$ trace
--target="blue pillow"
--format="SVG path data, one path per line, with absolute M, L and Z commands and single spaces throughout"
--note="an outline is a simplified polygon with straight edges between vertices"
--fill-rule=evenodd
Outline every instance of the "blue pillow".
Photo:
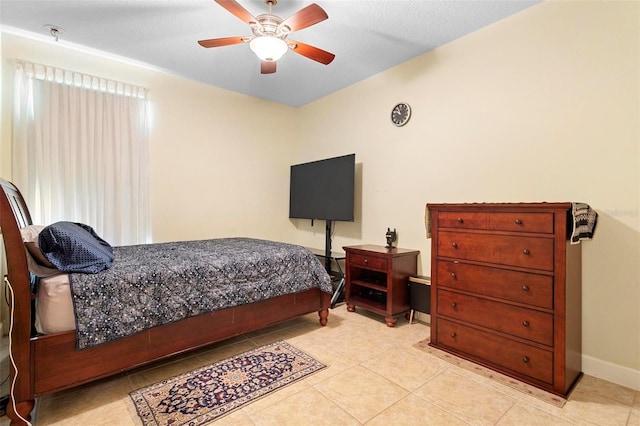
M 58 222 L 44 228 L 39 235 L 39 247 L 45 257 L 58 269 L 65 272 L 97 273 L 112 266 L 114 257 L 111 245 L 98 236 L 90 226 L 81 223 L 65 222 Z

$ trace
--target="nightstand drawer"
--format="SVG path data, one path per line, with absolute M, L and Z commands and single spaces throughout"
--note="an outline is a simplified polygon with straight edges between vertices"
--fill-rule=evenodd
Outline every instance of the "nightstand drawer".
M 383 270 L 383 271 L 387 270 L 388 266 L 388 260 L 385 258 L 374 256 L 370 256 L 358 254 L 351 254 L 349 258 L 349 262 L 351 265 L 358 266 L 370 269 Z
M 442 228 L 474 229 L 486 229 L 487 225 L 487 214 L 482 212 L 441 212 L 438 216 L 438 226 Z
M 437 256 L 471 260 L 552 271 L 554 265 L 553 260 L 554 240 L 550 238 L 524 237 L 501 235 L 459 232 L 455 231 L 439 231 L 438 238 Z
M 496 330 L 515 336 L 550 346 L 553 345 L 553 315 L 538 311 L 517 306 L 445 290 L 438 290 L 437 296 L 438 300 L 438 314 Z
M 439 287 L 446 287 L 503 299 L 549 309 L 553 309 L 553 277 L 549 275 L 544 275 L 522 272 L 499 268 L 495 268 L 442 260 L 437 263 L 437 277 Z
M 514 231 L 519 232 L 544 233 L 551 234 L 554 232 L 553 221 L 553 213 L 510 213 L 488 213 L 488 230 Z
M 505 368 L 547 383 L 553 384 L 553 359 L 552 352 L 510 340 L 494 334 L 476 329 L 453 322 L 438 318 L 437 323 L 437 337 L 439 345 L 457 350 L 479 359 L 483 362 L 488 362 L 499 367 Z

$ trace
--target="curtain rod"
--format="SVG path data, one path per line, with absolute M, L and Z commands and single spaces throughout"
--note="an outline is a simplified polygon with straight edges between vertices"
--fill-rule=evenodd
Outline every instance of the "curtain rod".
M 149 89 L 129 83 L 114 80 L 77 71 L 69 70 L 54 66 L 36 63 L 20 59 L 16 59 L 16 68 L 22 69 L 29 76 L 41 80 L 45 80 L 62 84 L 66 84 L 104 92 L 147 99 L 149 91 Z

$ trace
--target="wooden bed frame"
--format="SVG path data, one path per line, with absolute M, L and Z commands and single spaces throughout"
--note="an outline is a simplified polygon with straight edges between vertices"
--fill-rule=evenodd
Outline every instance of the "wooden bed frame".
M 320 325 L 326 326 L 331 295 L 316 289 L 278 297 L 246 305 L 224 309 L 156 327 L 110 343 L 77 351 L 75 331 L 44 335 L 32 336 L 33 297 L 25 250 L 19 229 L 31 224 L 30 214 L 20 191 L 12 184 L 0 178 L 0 227 L 5 246 L 8 273 L 5 282 L 10 291 L 11 324 L 10 329 L 12 362 L 10 368 L 11 390 L 7 413 L 12 425 L 27 425 L 37 397 L 86 383 L 235 336 L 260 329 L 302 315 L 318 311 Z

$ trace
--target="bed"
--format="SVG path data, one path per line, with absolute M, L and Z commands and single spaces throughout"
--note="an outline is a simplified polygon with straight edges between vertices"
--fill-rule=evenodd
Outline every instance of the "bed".
M 218 307 L 213 303 L 165 323 L 157 324 L 152 322 L 142 329 L 93 341 L 94 332 L 88 332 L 89 339 L 82 338 L 80 332 L 88 327 L 76 317 L 71 321 L 68 312 L 52 324 L 43 318 L 56 302 L 38 304 L 36 297 L 44 298 L 43 293 L 52 293 L 54 297 L 70 293 L 60 275 L 52 277 L 50 286 L 34 285 L 34 276 L 28 265 L 28 255 L 21 230 L 32 225 L 28 209 L 20 192 L 13 184 L 0 179 L 0 224 L 7 260 L 7 275 L 5 283 L 9 291 L 11 318 L 10 331 L 12 364 L 10 369 L 11 389 L 7 413 L 12 425 L 28 424 L 37 397 L 73 387 L 217 342 L 228 338 L 260 329 L 302 315 L 318 311 L 321 326 L 327 325 L 331 294 L 330 278 L 314 271 L 321 283 L 302 290 L 293 284 L 285 294 L 274 295 L 261 289 L 258 293 L 266 293 L 264 297 L 255 297 L 248 302 L 230 302 L 231 306 Z M 114 267 L 95 275 L 97 280 L 109 280 L 104 273 L 115 273 L 123 255 L 118 247 L 114 247 Z M 242 247 L 257 241 L 244 239 L 225 239 L 219 243 Z M 141 248 L 151 251 L 175 246 L 172 242 L 131 249 L 131 257 Z M 82 274 L 70 274 L 68 279 L 74 282 L 74 307 L 79 310 L 75 293 Z M 95 330 L 102 329 L 113 320 L 96 324 Z M 190 243 L 203 245 L 218 244 L 215 239 L 210 242 Z M 226 279 L 232 282 L 236 272 L 226 274 Z M 39 309 L 36 322 L 36 306 L 46 306 L 46 310 Z M 269 246 L 268 242 L 258 240 L 259 245 Z M 199 283 L 198 278 L 190 277 L 191 282 Z M 314 257 L 321 270 L 326 274 L 318 260 Z M 263 268 L 269 262 L 259 261 Z M 119 305 L 111 302 L 104 306 Z M 188 304 L 182 310 L 189 311 Z M 223 267 L 215 263 L 215 268 Z M 150 285 L 140 287 L 147 289 Z

